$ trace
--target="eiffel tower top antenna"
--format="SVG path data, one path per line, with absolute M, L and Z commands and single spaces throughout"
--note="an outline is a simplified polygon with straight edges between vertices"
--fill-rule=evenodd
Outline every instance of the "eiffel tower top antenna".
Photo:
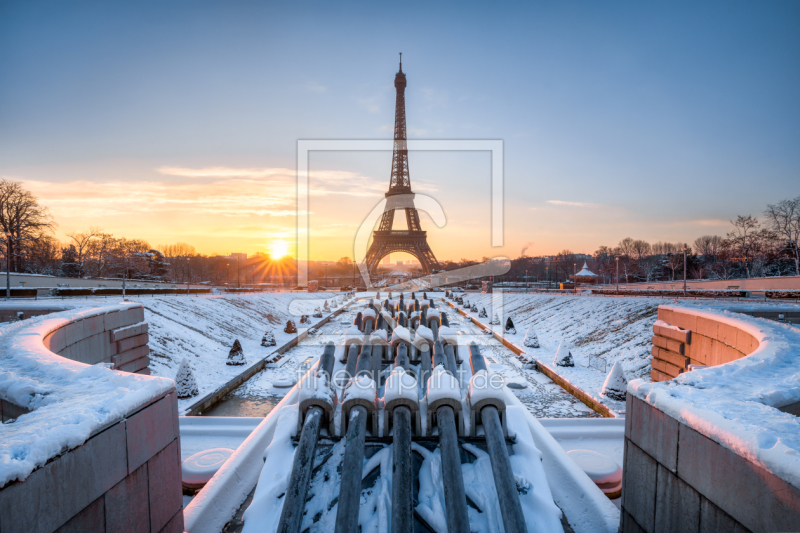
M 402 53 L 400 53 L 400 60 L 399 71 L 402 72 Z

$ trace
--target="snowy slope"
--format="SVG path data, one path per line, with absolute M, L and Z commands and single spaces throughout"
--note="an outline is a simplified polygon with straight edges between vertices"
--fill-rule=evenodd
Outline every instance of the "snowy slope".
M 300 314 L 311 315 L 315 307 L 321 307 L 326 299 L 332 304 L 333 293 L 270 293 L 260 294 L 207 296 L 179 298 L 173 297 L 152 298 L 144 297 L 137 300 L 145 306 L 145 318 L 149 323 L 150 368 L 153 375 L 174 378 L 182 358 L 187 357 L 192 367 L 199 389 L 199 396 L 179 401 L 181 410 L 231 379 L 276 349 L 261 346 L 261 339 L 267 329 L 273 330 L 278 348 L 296 335 L 283 332 L 287 320 L 293 320 L 298 329 L 312 325 L 321 320 L 311 317 L 308 324 L 300 324 Z M 225 364 L 230 349 L 235 339 L 240 340 L 247 362 L 247 366 L 229 366 Z

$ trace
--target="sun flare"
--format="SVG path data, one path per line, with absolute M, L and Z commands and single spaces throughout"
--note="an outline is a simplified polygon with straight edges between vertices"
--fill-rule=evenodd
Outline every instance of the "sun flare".
M 271 256 L 275 259 L 279 259 L 287 255 L 288 255 L 288 245 L 285 241 L 279 240 L 274 242 L 270 244 Z

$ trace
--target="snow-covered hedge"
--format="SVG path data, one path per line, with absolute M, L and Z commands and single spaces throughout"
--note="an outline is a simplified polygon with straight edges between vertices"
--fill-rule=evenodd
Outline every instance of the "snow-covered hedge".
M 774 299 L 800 299 L 800 291 L 792 290 L 785 290 L 781 291 L 766 291 L 765 294 L 767 298 Z
M 681 289 L 677 290 L 649 289 L 621 289 L 618 291 L 615 289 L 599 289 L 591 288 L 592 294 L 630 296 L 647 296 L 668 297 L 683 296 L 685 292 Z M 739 290 L 723 290 L 701 289 L 688 289 L 685 295 L 693 297 L 718 298 L 744 298 L 748 297 L 748 292 Z

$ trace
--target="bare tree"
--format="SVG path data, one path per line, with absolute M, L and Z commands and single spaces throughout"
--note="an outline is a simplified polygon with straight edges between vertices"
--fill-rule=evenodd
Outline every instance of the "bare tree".
M 721 250 L 723 238 L 719 236 L 705 235 L 694 240 L 694 249 L 699 255 L 703 256 L 705 260 L 713 264 L 717 262 L 719 254 Z
M 76 263 L 77 262 L 78 277 L 83 277 L 85 263 L 87 259 L 87 256 L 91 248 L 91 241 L 102 234 L 102 230 L 96 227 L 92 227 L 86 232 L 78 232 L 74 231 L 66 234 L 73 242 L 77 255 Z
M 627 237 L 620 241 L 617 248 L 620 255 L 625 255 L 630 257 L 634 257 L 634 239 Z
M 670 268 L 671 274 L 670 281 L 675 281 L 675 271 L 683 267 L 683 258 L 684 248 L 688 248 L 688 244 L 684 243 L 663 243 L 663 249 L 665 252 L 665 259 L 666 265 Z
M 767 227 L 778 236 L 778 238 L 786 240 L 786 247 L 790 250 L 794 257 L 795 265 L 795 275 L 800 276 L 800 252 L 798 249 L 798 240 L 800 237 L 800 196 L 793 199 L 786 199 L 776 204 L 768 204 L 764 213 Z
M 0 179 L 0 229 L 9 237 L 10 259 L 11 272 L 21 272 L 22 249 L 32 244 L 39 236 L 52 232 L 55 226 L 46 207 L 39 205 L 36 197 L 16 182 Z
M 748 280 L 751 276 L 751 268 L 752 261 L 761 243 L 760 231 L 761 229 L 760 224 L 756 218 L 749 215 L 745 216 L 739 215 L 735 221 L 730 221 L 733 225 L 733 230 L 727 234 L 727 246 L 730 250 L 736 259 L 743 263 Z
M 555 260 L 557 271 L 557 276 L 556 281 L 558 281 L 558 273 L 563 273 L 564 280 L 567 281 L 573 272 L 576 261 L 575 254 L 566 248 L 556 255 Z

